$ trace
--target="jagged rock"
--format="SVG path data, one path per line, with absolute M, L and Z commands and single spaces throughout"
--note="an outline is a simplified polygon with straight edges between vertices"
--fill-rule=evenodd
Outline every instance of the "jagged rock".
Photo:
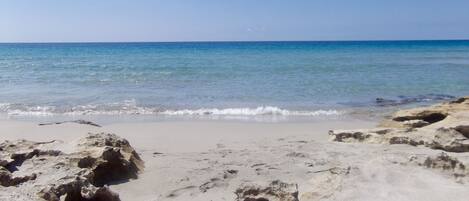
M 61 151 L 55 150 L 43 150 L 35 148 L 48 143 L 40 142 L 34 142 L 23 140 L 16 141 L 6 141 L 0 144 L 0 148 L 2 151 L 0 154 L 0 165 L 9 171 L 13 172 L 17 170 L 17 166 L 21 166 L 25 160 L 30 159 L 34 157 L 45 156 L 57 156 L 61 154 Z
M 371 129 L 353 130 L 348 131 L 338 130 L 328 132 L 332 137 L 332 141 L 343 142 L 379 143 L 384 144 L 406 144 L 414 146 L 423 145 L 435 149 L 439 149 L 451 152 L 469 152 L 469 97 L 465 97 L 452 102 L 439 104 L 432 106 L 399 111 L 394 114 L 391 118 L 381 123 L 380 128 Z
M 239 188 L 235 191 L 236 196 L 237 196 L 236 200 L 239 201 L 298 201 L 298 188 L 297 184 L 291 184 L 285 183 L 278 180 L 272 182 L 267 186 L 263 186 L 250 184 L 244 185 Z
M 444 170 L 452 170 L 454 171 L 461 170 L 465 171 L 465 165 L 461 163 L 458 159 L 454 158 L 443 152 L 441 154 L 436 157 L 432 158 L 433 157 L 427 157 L 427 158 L 423 164 L 425 167 L 430 168 L 436 168 Z
M 379 106 L 393 106 L 409 104 L 416 103 L 433 101 L 442 100 L 450 100 L 455 98 L 454 96 L 442 94 L 424 94 L 426 95 L 408 96 L 400 96 L 396 97 L 399 99 L 389 99 L 381 98 L 379 97 L 375 99 L 375 103 Z
M 31 180 L 35 180 L 37 176 L 37 175 L 33 173 L 33 174 L 27 176 L 15 177 L 12 174 L 12 173 L 3 167 L 0 167 L 0 185 L 6 187 L 15 186 L 28 181 Z
M 462 178 L 467 176 L 469 173 L 469 169 L 467 169 L 465 164 L 457 159 L 457 158 L 450 156 L 446 153 L 443 152 L 436 156 L 433 156 L 421 157 L 415 156 L 411 157 L 409 161 L 415 163 L 420 166 L 431 169 L 442 171 L 451 175 L 457 180 L 461 182 L 462 182 Z
M 468 152 L 469 150 L 469 139 L 463 135 L 454 128 L 439 128 L 435 131 L 433 140 L 430 144 L 429 142 L 429 147 L 436 149 L 440 149 L 451 152 Z
M 469 97 L 464 97 L 457 100 L 446 103 L 438 104 L 430 106 L 397 111 L 391 118 L 382 122 L 380 126 L 383 127 L 404 127 L 415 126 L 415 123 L 420 126 L 426 122 L 429 124 L 422 126 L 427 126 L 433 124 L 438 123 L 443 121 L 443 124 L 448 123 L 448 121 L 444 122 L 446 120 L 451 116 L 454 117 L 458 117 L 457 113 L 463 112 L 467 112 L 469 108 Z M 449 121 L 453 121 L 459 119 L 457 118 L 455 119 L 449 119 Z M 418 121 L 408 122 L 413 120 L 417 120 Z
M 107 187 L 96 187 L 91 184 L 87 180 L 79 177 L 72 179 L 67 179 L 59 184 L 51 185 L 41 190 L 37 195 L 47 201 L 60 201 L 63 196 L 65 201 L 120 201 L 119 195 L 113 192 Z
M 332 136 L 331 141 L 354 143 L 355 142 L 377 144 L 406 144 L 414 146 L 423 145 L 435 149 L 439 149 L 452 152 L 469 152 L 469 140 L 454 128 L 441 128 L 433 130 L 427 129 L 423 130 L 413 129 L 387 128 L 385 129 L 371 129 L 344 131 L 340 130 L 330 131 L 328 134 Z
M 455 104 L 457 104 L 465 102 L 469 100 L 469 97 L 463 97 L 459 98 L 456 100 L 450 102 L 450 103 Z
M 105 186 L 114 183 L 137 178 L 139 172 L 143 170 L 143 162 L 128 141 L 113 134 L 100 133 L 98 134 L 90 134 L 83 139 L 66 144 L 54 141 L 48 142 L 33 142 L 24 140 L 0 143 L 0 185 L 7 187 L 14 186 L 11 193 L 12 199 L 58 201 L 62 200 L 69 201 L 120 201 L 119 196 Z M 22 176 L 13 176 L 17 174 Z
M 93 184 L 97 186 L 102 186 L 109 183 L 111 181 L 120 181 L 128 179 L 136 179 L 138 173 L 143 167 L 143 162 L 137 153 L 130 145 L 128 141 L 113 134 L 106 134 L 103 133 L 99 134 L 92 134 L 82 140 L 78 144 L 78 148 L 81 152 L 86 154 L 82 157 L 79 157 L 77 164 L 78 167 L 83 168 L 88 168 L 92 170 L 92 173 L 88 176 Z

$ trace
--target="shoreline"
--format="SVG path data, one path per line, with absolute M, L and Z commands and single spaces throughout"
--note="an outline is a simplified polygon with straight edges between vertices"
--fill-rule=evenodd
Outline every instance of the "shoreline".
M 113 103 L 97 105 L 81 105 L 62 107 L 50 105 L 25 105 L 18 103 L 0 103 L 0 120 L 39 121 L 65 121 L 81 119 L 104 122 L 105 124 L 135 122 L 186 121 L 215 121 L 266 122 L 276 123 L 279 122 L 302 122 L 347 119 L 358 119 L 366 120 L 382 118 L 398 110 L 426 106 L 456 99 L 456 97 L 451 95 L 430 93 L 425 95 L 399 96 L 392 98 L 384 98 L 380 97 L 366 101 L 360 102 L 341 102 L 331 103 L 332 105 L 321 107 L 317 106 L 313 107 L 289 107 L 262 105 L 252 107 L 248 106 L 244 107 L 195 107 L 169 108 L 149 107 L 137 104 L 136 100 L 125 101 L 121 103 Z
M 401 201 L 421 200 L 432 201 L 448 200 L 463 201 L 469 194 L 466 190 L 469 186 L 466 176 L 465 164 L 469 164 L 469 152 L 456 152 L 466 149 L 466 145 L 457 145 L 464 137 L 468 115 L 464 108 L 469 107 L 469 98 L 463 98 L 450 102 L 422 108 L 401 110 L 382 121 L 379 117 L 370 122 L 358 119 L 325 119 L 321 121 L 269 123 L 224 121 L 174 121 L 119 123 L 104 124 L 100 127 L 74 122 L 41 126 L 34 122 L 7 120 L 0 121 L 0 141 L 25 139 L 48 144 L 64 153 L 72 153 L 80 141 L 90 133 L 100 135 L 114 133 L 128 140 L 145 165 L 136 179 L 111 182 L 105 188 L 118 194 L 120 201 L 195 201 L 220 200 L 243 201 L 242 194 L 253 189 L 264 190 L 274 186 L 275 191 L 271 201 L 363 200 L 368 201 L 380 200 Z M 20 196 L 36 181 L 26 181 L 25 183 L 0 190 L 0 200 L 11 200 L 11 195 L 23 201 L 31 200 Z M 34 168 L 42 158 L 33 158 L 22 165 L 19 171 L 39 171 Z M 280 193 L 292 199 L 278 199 Z M 44 180 L 45 176 L 38 175 L 38 182 Z M 272 196 L 268 192 L 259 196 Z M 19 174 L 13 171 L 12 176 Z

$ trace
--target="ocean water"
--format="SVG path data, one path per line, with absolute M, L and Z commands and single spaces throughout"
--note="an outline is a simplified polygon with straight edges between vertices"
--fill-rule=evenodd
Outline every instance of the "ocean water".
M 328 116 L 341 115 L 352 108 L 371 107 L 387 107 L 375 102 L 377 97 L 397 103 L 438 101 L 469 94 L 469 41 L 361 41 L 357 42 L 185 42 L 163 43 L 71 43 L 27 44 L 0 44 L 0 113 L 9 116 L 98 115 L 196 116 Z

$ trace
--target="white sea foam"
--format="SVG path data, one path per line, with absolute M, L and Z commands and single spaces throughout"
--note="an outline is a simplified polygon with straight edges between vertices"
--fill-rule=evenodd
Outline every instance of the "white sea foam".
M 24 116 L 49 116 L 53 115 L 53 110 L 55 110 L 55 107 L 51 106 L 32 106 L 34 107 L 19 106 L 15 104 L 5 103 L 0 103 L 0 112 L 3 112 L 11 116 L 21 115 Z
M 72 115 L 156 115 L 179 116 L 324 116 L 341 115 L 343 112 L 335 110 L 289 110 L 271 106 L 263 106 L 252 108 L 208 108 L 192 109 L 170 110 L 162 110 L 155 108 L 138 106 L 135 101 L 131 100 L 120 103 L 113 103 L 102 105 L 86 105 L 76 106 L 66 109 L 53 106 L 29 106 L 4 103 L 0 103 L 0 112 L 12 116 L 33 116 Z
M 331 115 L 340 115 L 341 112 L 334 110 L 326 110 L 304 111 L 292 111 L 271 106 L 261 106 L 263 107 L 251 108 L 232 108 L 220 109 L 214 108 L 202 109 L 190 110 L 186 109 L 182 110 L 169 110 L 159 113 L 166 115 L 229 115 L 244 116 L 267 115 L 271 115 L 294 116 L 308 116 Z

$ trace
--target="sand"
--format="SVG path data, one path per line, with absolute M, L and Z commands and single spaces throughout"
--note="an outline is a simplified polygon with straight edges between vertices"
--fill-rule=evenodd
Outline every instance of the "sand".
M 371 128 L 375 126 L 376 122 L 356 120 L 333 120 L 297 123 L 259 123 L 215 121 L 187 121 L 107 124 L 100 128 L 91 126 L 71 123 L 58 125 L 38 126 L 36 122 L 7 121 L 0 121 L 0 140 L 25 139 L 39 141 L 55 140 L 70 141 L 84 136 L 89 132 L 107 132 L 114 133 L 129 140 L 145 162 L 145 169 L 138 179 L 110 186 L 111 189 L 119 193 L 122 200 L 127 201 L 194 200 L 235 200 L 235 191 L 240 185 L 253 183 L 262 185 L 275 180 L 297 184 L 300 200 L 462 200 L 466 200 L 469 196 L 468 185 L 462 182 L 457 182 L 451 174 L 438 170 L 425 168 L 409 162 L 409 158 L 416 156 L 438 155 L 442 151 L 419 147 L 400 145 L 349 144 L 329 142 L 328 130 L 337 128 L 346 129 Z
M 346 129 L 374 127 L 376 122 L 358 120 L 354 121 L 347 121 L 337 120 L 296 123 L 265 123 L 222 121 L 170 121 L 139 123 L 120 123 L 103 125 L 101 128 L 87 125 L 83 125 L 72 123 L 44 126 L 37 126 L 43 121 L 33 122 L 2 120 L 0 123 L 1 141 L 6 140 L 25 139 L 37 141 L 57 140 L 70 141 L 86 135 L 89 132 L 109 132 L 114 133 L 129 140 L 134 146 L 143 151 L 147 150 L 156 151 L 167 153 L 190 152 L 201 152 L 216 148 L 218 144 L 240 144 L 267 139 L 274 139 L 291 136 L 302 136 L 306 138 L 323 141 L 327 141 L 329 137 L 326 133 L 330 130 L 338 127 Z

